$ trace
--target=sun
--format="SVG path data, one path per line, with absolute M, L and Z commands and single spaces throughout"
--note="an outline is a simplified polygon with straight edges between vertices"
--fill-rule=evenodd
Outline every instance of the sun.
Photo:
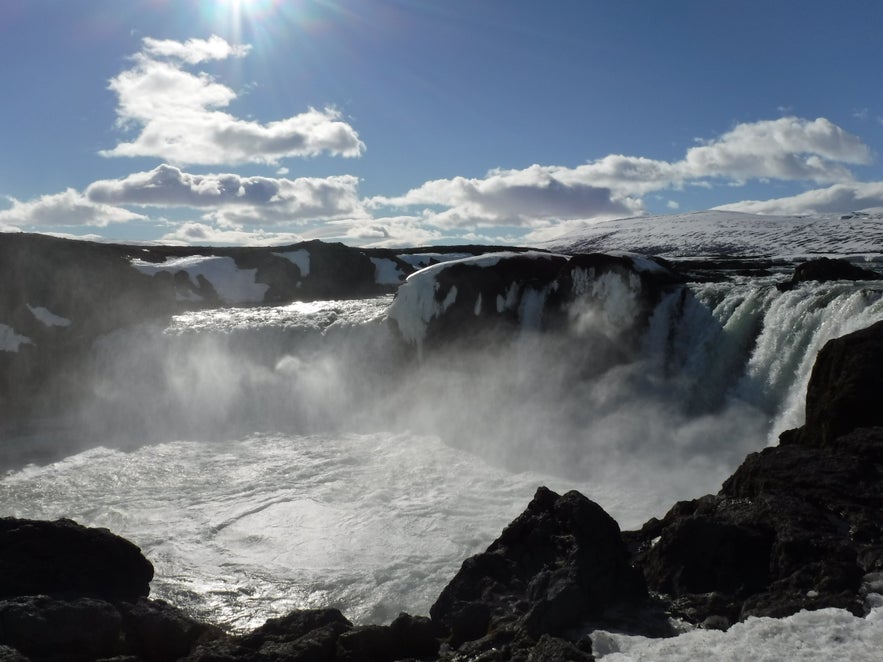
M 258 25 L 263 21 L 269 19 L 279 4 L 279 0 L 211 0 L 209 7 L 217 22 L 226 24 L 234 38 L 238 39 L 242 35 L 243 26 L 247 24 L 253 26 Z

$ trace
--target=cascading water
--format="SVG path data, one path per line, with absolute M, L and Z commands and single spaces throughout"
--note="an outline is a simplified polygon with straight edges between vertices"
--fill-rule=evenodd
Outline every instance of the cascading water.
M 630 293 L 609 282 L 603 292 L 608 310 L 578 310 L 571 321 L 605 337 L 604 344 L 568 342 L 535 331 L 541 293 L 533 298 L 524 332 L 509 344 L 473 352 L 463 348 L 410 360 L 384 319 L 390 298 L 188 313 L 175 318 L 167 328 L 146 327 L 119 332 L 100 341 L 85 384 L 90 390 L 75 428 L 65 433 L 78 451 L 53 463 L 10 470 L 0 483 L 0 501 L 9 515 L 39 518 L 71 517 L 87 525 L 106 526 L 136 542 L 157 567 L 153 593 L 234 629 L 251 627 L 296 607 L 337 606 L 357 622 L 384 622 L 402 610 L 423 614 L 465 557 L 484 548 L 523 507 L 539 483 L 560 491 L 576 487 L 598 502 L 628 528 L 660 515 L 676 500 L 714 491 L 747 453 L 774 441 L 779 431 L 801 423 L 803 394 L 816 352 L 826 340 L 883 319 L 883 290 L 870 284 L 808 284 L 780 293 L 772 281 L 748 280 L 675 289 L 663 298 L 650 318 L 637 353 L 623 360 L 592 362 L 592 354 L 615 351 L 616 327 Z

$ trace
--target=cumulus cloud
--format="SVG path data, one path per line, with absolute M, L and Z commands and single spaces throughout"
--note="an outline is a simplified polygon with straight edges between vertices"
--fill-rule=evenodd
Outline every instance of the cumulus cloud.
M 140 130 L 136 138 L 99 153 L 104 156 L 154 157 L 180 164 L 199 164 L 212 165 L 253 163 L 276 164 L 281 158 L 314 156 L 324 153 L 338 156 L 353 157 L 361 155 L 365 146 L 352 126 L 343 121 L 340 112 L 332 108 L 318 109 L 312 108 L 291 117 L 265 123 L 241 119 L 223 110 L 237 97 L 236 92 L 204 72 L 192 73 L 183 67 L 212 59 L 247 56 L 248 47 L 231 45 L 219 37 L 214 36 L 207 40 L 192 39 L 185 42 L 145 39 L 141 52 L 133 57 L 133 67 L 112 78 L 108 87 L 118 95 L 117 115 L 119 127 Z
M 203 208 L 207 218 L 231 227 L 243 224 L 272 224 L 282 222 L 320 221 L 362 214 L 357 191 L 358 178 L 348 175 L 335 176 L 324 178 L 302 178 L 292 179 L 251 176 L 247 177 L 232 173 L 199 175 L 185 172 L 174 166 L 164 164 L 150 171 L 135 173 L 121 179 L 96 181 L 87 188 L 85 194 L 92 202 L 119 205 Z
M 812 121 L 794 117 L 786 117 L 775 120 L 741 124 L 714 141 L 689 149 L 683 162 L 676 165 L 684 178 L 709 177 L 722 177 L 737 180 L 766 178 L 788 180 L 806 180 L 823 183 L 852 180 L 852 173 L 841 164 L 866 164 L 871 162 L 871 150 L 858 138 L 823 117 Z
M 304 238 L 302 234 L 287 232 L 269 232 L 259 229 L 229 228 L 221 228 L 198 222 L 186 222 L 161 237 L 160 241 L 164 243 L 183 244 L 219 244 L 264 246 L 269 245 L 281 245 L 301 242 Z
M 738 186 L 749 180 L 777 179 L 828 183 L 852 181 L 854 175 L 844 164 L 865 164 L 871 161 L 871 151 L 861 140 L 823 117 L 813 120 L 785 116 L 776 120 L 740 124 L 719 137 L 688 149 L 681 160 L 669 161 L 615 154 L 575 167 L 534 165 L 520 170 L 492 170 L 483 178 L 459 177 L 429 181 L 399 196 L 376 196 L 365 202 L 369 209 L 423 207 L 422 217 L 440 228 L 496 226 L 527 227 L 537 232 L 553 221 L 558 224 L 636 215 L 644 212 L 642 196 L 655 191 L 681 188 L 687 185 L 711 187 L 715 181 Z
M 398 197 L 373 197 L 366 202 L 369 207 L 405 207 L 419 205 L 440 205 L 450 208 L 438 213 L 427 213 L 427 219 L 441 227 L 459 227 L 475 225 L 503 225 L 516 226 L 531 225 L 539 219 L 564 219 L 594 217 L 613 217 L 637 213 L 641 208 L 640 203 L 626 195 L 618 195 L 608 188 L 573 178 L 569 169 L 534 165 L 524 170 L 492 171 L 483 179 L 457 177 L 453 179 L 433 180 Z
M 105 226 L 109 224 L 137 220 L 146 220 L 145 216 L 130 211 L 123 208 L 91 200 L 71 187 L 61 193 L 42 196 L 32 201 L 24 202 L 9 197 L 12 208 L 0 211 L 0 223 L 12 223 L 24 226 Z
M 165 163 L 150 171 L 134 173 L 120 179 L 100 180 L 89 185 L 83 193 L 70 188 L 63 192 L 24 202 L 11 198 L 12 208 L 0 211 L 0 225 L 13 224 L 28 226 L 63 226 L 80 225 L 99 226 L 128 221 L 149 221 L 148 216 L 131 211 L 129 207 L 164 209 L 183 208 L 199 210 L 204 221 L 229 229 L 245 226 L 270 226 L 278 224 L 300 224 L 341 219 L 363 219 L 368 217 L 358 196 L 358 178 L 348 175 L 333 176 L 324 178 L 274 178 L 233 174 L 192 174 Z
M 361 221 L 339 222 L 329 229 L 340 234 L 340 240 L 346 243 L 375 247 L 395 247 L 428 245 L 442 241 L 447 237 L 441 228 L 428 224 L 421 218 L 403 216 L 378 218 Z M 455 241 L 467 240 L 462 235 L 458 234 L 449 238 Z M 310 238 L 325 238 L 319 236 L 311 235 Z
M 717 207 L 715 209 L 763 214 L 790 215 L 837 213 L 883 206 L 883 182 L 836 184 L 826 188 L 812 190 L 793 196 L 761 201 L 746 201 Z

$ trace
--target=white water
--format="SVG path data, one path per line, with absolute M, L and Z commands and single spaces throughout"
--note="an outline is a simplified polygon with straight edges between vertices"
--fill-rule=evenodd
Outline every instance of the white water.
M 464 558 L 484 548 L 527 503 L 539 484 L 561 492 L 576 487 L 603 506 L 627 529 L 663 512 L 675 501 L 715 491 L 747 453 L 773 441 L 781 430 L 801 423 L 803 394 L 816 351 L 826 340 L 883 319 L 883 293 L 869 285 L 813 284 L 780 294 L 770 283 L 747 282 L 696 286 L 689 296 L 664 299 L 651 320 L 640 354 L 623 364 L 593 371 L 593 354 L 610 350 L 527 333 L 513 346 L 475 356 L 464 352 L 391 370 L 395 344 L 381 318 L 389 299 L 201 312 L 177 317 L 167 330 L 140 329 L 106 338 L 91 381 L 95 403 L 85 409 L 82 446 L 95 446 L 51 464 L 9 471 L 0 482 L 1 514 L 37 518 L 69 517 L 88 525 L 105 526 L 137 543 L 157 568 L 152 593 L 235 630 L 250 627 L 297 607 L 336 606 L 357 622 L 384 622 L 403 610 L 423 615 Z M 623 641 L 611 659 L 655 659 L 640 644 Z M 855 629 L 872 622 L 856 618 Z

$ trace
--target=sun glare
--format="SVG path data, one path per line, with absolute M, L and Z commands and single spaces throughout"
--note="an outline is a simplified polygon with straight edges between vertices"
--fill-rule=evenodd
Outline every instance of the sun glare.
M 213 0 L 206 8 L 212 12 L 215 22 L 225 23 L 234 39 L 239 39 L 242 35 L 244 25 L 255 26 L 268 19 L 279 4 L 277 0 Z

